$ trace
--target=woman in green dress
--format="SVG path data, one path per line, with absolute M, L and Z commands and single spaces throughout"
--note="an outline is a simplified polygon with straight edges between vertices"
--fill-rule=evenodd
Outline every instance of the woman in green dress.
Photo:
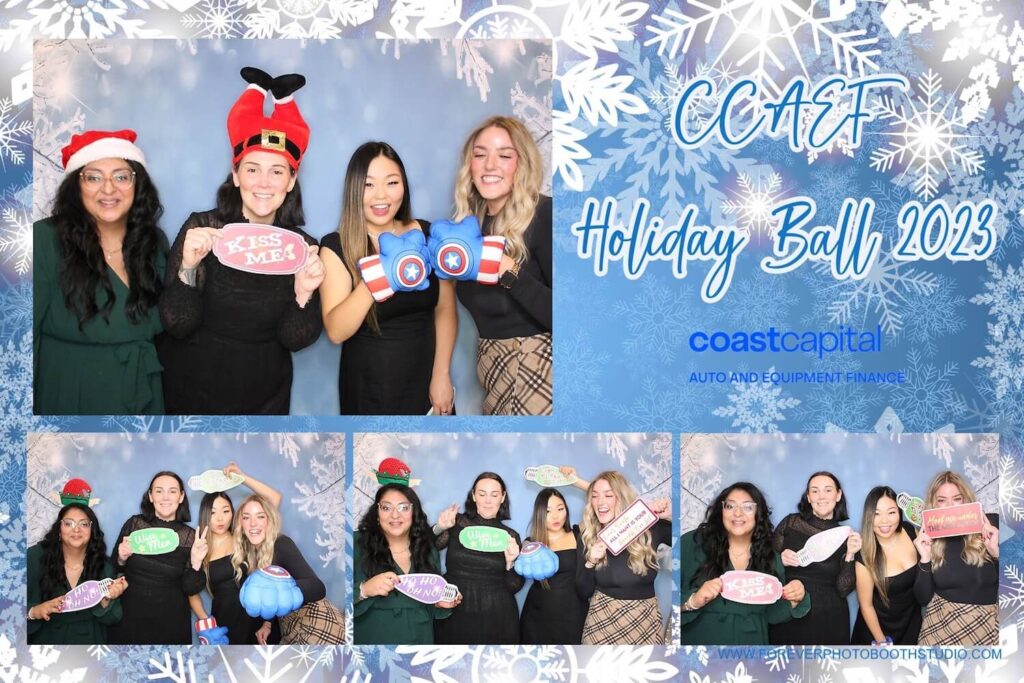
M 34 409 L 36 414 L 158 414 L 163 412 L 162 371 L 152 339 L 162 330 L 157 307 L 168 249 L 166 239 L 156 224 L 162 212 L 158 194 L 147 172 L 143 154 L 135 144 L 136 132 L 125 130 L 115 132 L 91 131 L 75 136 L 63 151 L 65 178 L 55 196 L 52 215 L 34 224 L 34 301 L 33 324 L 34 352 Z
M 434 537 L 417 495 L 406 484 L 388 483 L 378 489 L 374 503 L 360 521 L 354 541 L 354 577 L 357 593 L 354 599 L 354 643 L 359 644 L 385 644 L 430 645 L 434 643 L 434 620 L 447 618 L 453 608 L 461 602 L 461 595 L 457 595 L 454 601 L 426 605 L 394 589 L 403 575 L 414 573 L 440 574 L 439 554 L 433 543 Z
M 28 612 L 27 640 L 29 644 L 105 644 L 107 640 L 107 626 L 121 620 L 122 612 L 119 596 L 127 589 L 127 582 L 122 576 L 111 583 L 104 598 L 94 607 L 77 611 L 61 612 L 66 594 L 82 582 L 115 577 L 113 568 L 107 557 L 103 534 L 95 514 L 86 506 L 74 503 L 64 506 L 41 542 L 29 548 L 27 555 L 27 584 Z
M 757 605 L 735 602 L 722 597 L 723 583 L 721 576 L 729 570 L 749 570 L 783 578 L 785 574 L 780 555 L 773 550 L 769 507 L 763 495 L 754 484 L 738 482 L 722 491 L 707 509 L 704 522 L 695 530 L 683 535 L 681 542 L 682 619 L 681 640 L 684 645 L 712 644 L 721 645 L 765 645 L 769 643 L 768 625 L 802 617 L 810 611 L 810 599 L 799 579 L 783 585 L 782 597 L 772 604 Z

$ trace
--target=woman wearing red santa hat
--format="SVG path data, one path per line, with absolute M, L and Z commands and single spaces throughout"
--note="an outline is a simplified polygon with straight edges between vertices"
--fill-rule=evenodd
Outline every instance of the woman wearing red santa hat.
M 291 354 L 315 342 L 322 329 L 318 289 L 324 275 L 315 240 L 299 228 L 304 222 L 300 190 L 296 175 L 309 139 L 309 130 L 291 94 L 306 84 L 303 75 L 289 74 L 273 78 L 259 69 L 245 67 L 240 74 L 250 84 L 231 109 L 226 123 L 233 150 L 233 169 L 217 192 L 216 209 L 192 214 L 181 229 L 171 249 L 164 291 L 160 300 L 160 317 L 171 338 L 161 339 L 160 357 L 165 369 L 165 402 L 169 414 L 288 414 L 293 375 Z M 305 267 L 293 276 L 259 274 L 228 268 L 211 253 L 224 225 L 243 222 L 276 226 L 299 234 L 308 244 L 309 254 Z M 270 118 L 263 115 L 263 105 L 268 89 L 274 96 L 274 111 Z
M 143 153 L 135 144 L 136 133 L 131 130 L 91 131 L 73 136 L 61 155 L 66 175 L 54 199 L 52 216 L 34 224 L 33 325 L 34 355 L 34 409 L 37 414 L 156 414 L 164 411 L 161 366 L 152 340 L 161 330 L 157 306 L 163 281 L 167 250 L 166 239 L 157 225 L 162 209 L 158 194 L 148 174 Z

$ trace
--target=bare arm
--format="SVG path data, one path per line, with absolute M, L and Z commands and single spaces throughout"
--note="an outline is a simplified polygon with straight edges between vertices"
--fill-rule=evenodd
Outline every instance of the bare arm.
M 430 399 L 436 413 L 440 414 L 451 409 L 454 398 L 450 372 L 451 360 L 458 328 L 456 305 L 455 285 L 454 281 L 441 281 L 438 302 L 434 310 L 435 333 L 435 349 L 430 387 Z
M 245 477 L 244 484 L 255 493 L 265 498 L 276 508 L 280 509 L 280 505 L 282 501 L 282 494 L 272 487 L 253 477 L 242 472 L 236 463 L 233 461 L 223 468 L 224 474 L 228 475 L 233 472 Z
M 189 605 L 193 613 L 194 613 L 198 620 L 207 619 L 209 615 L 207 613 L 204 607 L 200 595 L 196 594 L 188 596 Z
M 342 260 L 332 249 L 326 248 L 320 253 L 326 275 L 320 287 L 321 309 L 324 327 L 332 343 L 339 344 L 352 337 L 363 323 L 374 302 L 372 295 L 363 281 L 354 286 L 352 277 Z

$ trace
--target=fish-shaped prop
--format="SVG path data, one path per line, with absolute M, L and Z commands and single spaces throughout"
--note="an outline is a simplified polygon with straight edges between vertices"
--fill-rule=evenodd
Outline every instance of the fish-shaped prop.
M 225 475 L 222 470 L 214 469 L 209 469 L 200 474 L 189 477 L 187 483 L 190 489 L 207 493 L 213 493 L 225 491 L 241 484 L 246 480 L 243 476 L 235 472 Z
M 447 583 L 443 577 L 436 574 L 424 573 L 413 573 L 400 576 L 400 581 L 393 587 L 398 591 L 417 601 L 428 604 L 453 601 L 458 594 L 458 589 L 456 585 Z
M 131 533 L 128 537 L 132 553 L 142 555 L 156 555 L 168 553 L 177 548 L 179 544 L 179 536 L 171 529 L 156 527 L 137 530 Z
M 897 494 L 897 504 L 903 512 L 905 518 L 914 525 L 920 528 L 923 522 L 924 501 L 919 497 L 913 496 L 906 492 L 901 492 Z
M 109 597 L 108 589 L 115 579 L 105 578 L 101 580 L 91 580 L 81 583 L 65 594 L 60 612 L 67 612 L 78 611 L 91 608 L 99 604 L 105 598 Z
M 549 547 L 542 543 L 535 541 L 529 541 L 523 544 L 520 554 L 516 559 L 513 567 L 516 572 L 525 578 L 537 581 L 548 579 L 557 573 L 559 565 L 558 557 Z
M 572 485 L 577 481 L 576 475 L 568 475 L 564 473 L 557 467 L 550 465 L 539 465 L 541 466 L 530 467 L 525 470 L 525 478 L 529 481 L 534 482 L 543 487 L 558 487 Z
M 804 567 L 810 564 L 824 561 L 833 555 L 846 541 L 853 530 L 847 526 L 838 526 L 834 528 L 820 532 L 810 537 L 797 555 L 800 566 Z
M 745 570 L 741 571 L 728 571 L 721 576 L 723 583 L 722 597 L 732 601 L 746 604 L 761 605 L 774 604 L 782 595 L 783 588 L 779 579 L 771 575 L 752 571 Z
M 510 537 L 508 533 L 502 529 L 484 526 L 469 526 L 462 529 L 459 535 L 460 543 L 466 548 L 482 552 L 504 552 L 508 544 Z

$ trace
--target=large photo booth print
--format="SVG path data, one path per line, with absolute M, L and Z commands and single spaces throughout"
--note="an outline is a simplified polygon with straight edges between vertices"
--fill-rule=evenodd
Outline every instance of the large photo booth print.
M 496 39 L 552 39 L 550 52 L 536 56 L 552 82 L 552 188 L 555 210 L 555 416 L 539 428 L 527 421 L 500 422 L 518 430 L 875 433 L 898 441 L 904 434 L 997 433 L 1000 437 L 998 513 L 1008 529 L 1001 547 L 1000 624 L 1012 626 L 996 660 L 791 660 L 784 672 L 768 658 L 729 659 L 712 650 L 679 648 L 571 650 L 571 658 L 538 650 L 518 679 L 544 679 L 532 660 L 550 661 L 549 678 L 619 680 L 690 678 L 697 680 L 1012 680 L 1024 656 L 1019 650 L 1024 480 L 1020 449 L 1024 410 L 1021 126 L 1024 121 L 1024 35 L 1019 4 L 994 0 L 724 0 L 663 3 L 628 0 L 455 0 L 441 3 L 349 1 L 129 0 L 113 4 L 15 0 L 4 8 L 10 20 L 0 31 L 0 289 L 3 372 L 0 388 L 0 535 L 6 595 L 19 594 L 23 584 L 25 435 L 30 431 L 124 431 L 131 439 L 148 430 L 307 431 L 323 420 L 55 419 L 31 418 L 31 159 L 46 139 L 51 154 L 75 129 L 32 128 L 32 39 L 101 41 L 100 51 L 83 57 L 103 65 L 131 54 L 129 38 L 175 37 L 183 51 L 204 39 L 271 38 L 307 39 L 379 38 L 382 50 L 398 61 L 411 40 L 439 38 L 455 59 L 449 79 L 473 91 L 485 87 L 498 58 L 484 55 Z M 750 240 L 736 254 L 727 288 L 700 294 L 716 263 L 687 257 L 685 278 L 672 260 L 638 259 L 631 273 L 593 240 L 586 246 L 570 226 L 585 221 L 587 199 L 594 200 L 594 217 L 614 199 L 613 223 L 621 227 L 643 227 L 675 228 L 691 206 L 694 226 L 735 227 L 733 240 Z M 794 219 L 812 206 L 807 224 L 836 227 L 845 206 L 849 236 L 864 226 L 863 277 L 838 277 L 827 260 L 805 262 L 786 274 L 761 269 L 778 238 L 778 205 L 790 205 Z M 435 666 L 453 680 L 478 680 L 479 662 L 511 663 L 523 650 L 348 649 L 324 680 L 423 677 Z M 859 118 L 828 139 L 839 120 L 825 115 L 810 148 L 805 143 L 822 107 L 807 107 L 794 143 L 788 138 L 795 109 L 786 108 L 775 131 L 749 126 L 762 104 L 780 101 L 796 79 L 804 83 L 803 100 L 835 76 L 847 84 L 888 74 L 903 80 L 865 89 Z M 121 655 L 55 649 L 33 659 L 12 624 L 23 620 L 23 604 L 0 601 L 2 671 L 54 679 L 117 680 L 110 662 Z M 154 650 L 137 662 L 158 680 L 170 666 L 187 680 L 224 679 L 224 659 L 246 680 L 272 680 L 302 671 L 304 653 L 282 649 L 257 673 L 244 667 L 239 653 Z M 811 334 L 806 348 L 788 352 L 736 351 L 771 330 Z M 37 93 L 74 102 L 90 95 L 58 68 Z M 950 260 L 956 222 L 971 228 L 968 247 L 991 252 L 982 259 Z M 929 237 L 903 250 L 937 252 L 936 259 L 897 257 L 901 241 L 916 218 L 919 238 L 928 215 Z M 723 143 L 717 115 L 730 88 L 736 88 L 725 133 L 744 144 Z M 856 350 L 827 350 L 851 329 Z M 380 421 L 359 430 L 406 428 L 409 421 Z M 505 429 L 469 419 L 454 429 Z M 848 86 L 839 118 L 854 110 Z

